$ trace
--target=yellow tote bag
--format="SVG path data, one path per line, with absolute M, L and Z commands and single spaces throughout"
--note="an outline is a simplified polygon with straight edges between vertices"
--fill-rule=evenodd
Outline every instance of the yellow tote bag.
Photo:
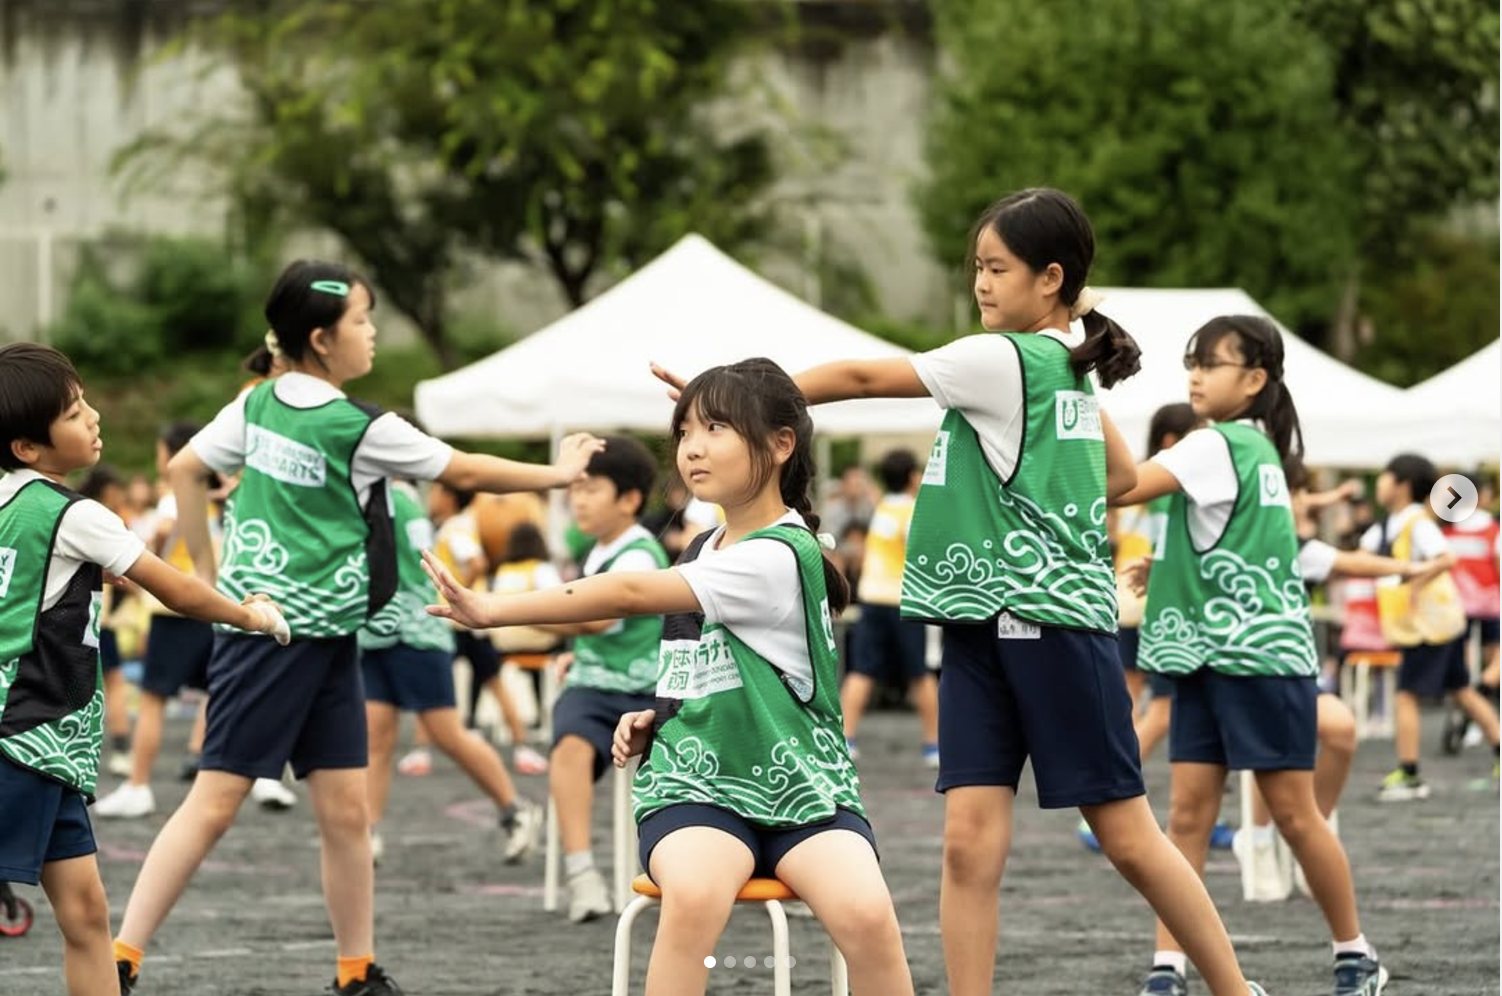
M 1415 591 L 1413 584 L 1393 578 L 1378 582 L 1376 591 L 1379 620 L 1384 640 L 1394 647 L 1411 647 L 1423 644 L 1436 645 L 1448 643 L 1460 637 L 1466 631 L 1467 621 L 1458 588 L 1447 570 Z M 1392 543 L 1391 557 L 1403 561 L 1412 561 L 1412 531 L 1418 517 L 1413 517 Z

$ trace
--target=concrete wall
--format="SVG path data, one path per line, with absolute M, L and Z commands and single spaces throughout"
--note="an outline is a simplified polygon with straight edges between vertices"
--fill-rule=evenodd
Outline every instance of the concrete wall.
M 113 155 L 147 131 L 188 121 L 196 109 L 236 98 L 233 75 L 190 51 L 164 58 L 161 47 L 194 16 L 223 4 L 214 0 L 0 0 L 0 146 L 8 176 L 0 191 L 0 329 L 26 336 L 62 308 L 79 244 L 115 230 L 215 234 L 223 224 L 223 208 L 206 199 L 190 173 L 175 178 L 172 189 L 124 196 L 123 184 L 108 174 Z M 829 161 L 796 163 L 775 192 L 805 249 L 762 259 L 767 273 L 810 299 L 837 300 L 846 288 L 821 287 L 808 260 L 826 252 L 878 291 L 880 308 L 895 316 L 945 322 L 951 305 L 946 275 L 931 263 L 909 199 L 912 185 L 921 174 L 922 123 L 930 95 L 931 53 L 925 7 L 919 0 L 816 2 L 802 3 L 808 32 L 799 48 L 777 52 L 746 71 L 784 97 L 806 123 L 826 127 L 838 140 L 839 154 Z M 566 310 L 543 274 L 488 264 L 479 271 L 460 306 L 493 313 L 507 326 L 523 331 L 539 326 Z

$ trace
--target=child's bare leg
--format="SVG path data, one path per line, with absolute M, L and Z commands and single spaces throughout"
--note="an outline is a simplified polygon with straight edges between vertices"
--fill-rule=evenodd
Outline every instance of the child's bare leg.
M 165 920 L 202 862 L 233 823 L 238 809 L 250 790 L 252 779 L 224 771 L 201 771 L 193 783 L 184 802 L 167 821 L 150 848 L 128 900 L 118 938 L 132 947 L 145 950 L 155 932 Z
M 1465 712 L 1481 731 L 1488 743 L 1495 746 L 1499 741 L 1499 723 L 1498 714 L 1489 701 L 1473 687 L 1465 686 L 1455 690 L 1452 694 L 1457 705 Z
M 1280 833 L 1303 869 L 1311 894 L 1322 909 L 1335 941 L 1353 940 L 1361 934 L 1350 867 L 1344 849 L 1314 801 L 1314 774 L 1308 770 L 1258 771 L 1256 778 Z
M 1015 789 L 1001 786 L 969 786 L 952 788 L 945 793 L 945 825 L 940 900 L 940 920 L 947 975 L 951 996 L 988 996 L 992 993 L 998 928 L 998 893 L 1010 845 Z
M 562 850 L 565 855 L 590 852 L 591 840 L 591 815 L 594 793 L 595 748 L 582 737 L 570 734 L 562 736 L 550 755 L 549 778 L 551 795 L 557 814 Z
M 775 874 L 805 901 L 846 959 L 851 990 L 863 996 L 912 996 L 914 991 L 895 910 L 873 850 L 866 838 L 849 830 L 830 830 L 806 839 L 789 851 L 778 864 Z
M 1357 747 L 1355 720 L 1350 708 L 1337 695 L 1321 694 L 1317 700 L 1317 729 L 1318 749 L 1314 772 L 1314 789 L 1319 812 L 1327 821 L 1335 811 L 1350 773 Z
M 446 707 L 423 711 L 419 717 L 420 726 L 426 729 L 433 746 L 455 761 L 468 777 L 500 807 L 511 805 L 516 801 L 517 795 L 514 784 L 498 753 L 488 740 L 471 735 L 463 726 L 456 708 Z
M 367 790 L 368 806 L 372 825 L 378 824 L 383 816 L 389 796 L 393 761 L 400 720 L 399 710 L 391 703 L 367 700 L 366 713 L 368 745 Z
M 705 993 L 710 968 L 705 959 L 715 954 L 715 946 L 731 914 L 735 896 L 751 876 L 754 858 L 744 843 L 729 833 L 710 827 L 691 826 L 677 830 L 660 840 L 650 856 L 651 876 L 663 891 L 658 930 L 651 954 L 646 979 L 646 996 L 684 996 Z
M 314 770 L 307 777 L 309 793 L 320 834 L 322 885 L 338 957 L 353 958 L 374 954 L 373 902 L 374 872 L 369 829 L 370 821 L 366 797 L 367 785 L 365 767 Z
M 1169 732 L 1171 716 L 1172 701 L 1170 697 L 1154 695 L 1134 721 L 1134 728 L 1139 742 L 1140 760 L 1145 763 Z
M 41 873 L 41 884 L 52 906 L 64 943 L 64 970 L 69 996 L 95 996 L 99 994 L 118 995 L 118 978 L 111 941 L 108 904 L 95 855 L 88 855 L 45 863 Z
M 1169 834 L 1165 839 L 1144 796 L 1082 808 L 1105 853 L 1125 879 L 1139 891 L 1158 915 L 1157 950 L 1183 950 L 1215 996 L 1246 996 L 1246 984 L 1224 925 L 1201 880 L 1212 828 L 1218 815 L 1226 769 L 1217 765 L 1176 763 L 1172 766 Z

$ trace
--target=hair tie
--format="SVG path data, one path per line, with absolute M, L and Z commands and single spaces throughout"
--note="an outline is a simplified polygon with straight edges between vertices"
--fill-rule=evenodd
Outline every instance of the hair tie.
M 278 337 L 274 330 L 268 329 L 264 338 L 264 343 L 266 348 L 273 358 L 280 358 L 284 355 Z
M 837 548 L 837 542 L 836 538 L 833 534 L 826 532 L 820 532 L 816 534 L 817 541 L 822 548 L 833 551 Z
M 1070 320 L 1077 320 L 1095 310 L 1105 298 L 1104 295 L 1090 287 L 1086 286 L 1081 289 L 1074 302 L 1070 307 Z

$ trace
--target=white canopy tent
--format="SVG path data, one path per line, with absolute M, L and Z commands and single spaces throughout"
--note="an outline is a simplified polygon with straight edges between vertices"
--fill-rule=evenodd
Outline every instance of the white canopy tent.
M 791 373 L 834 359 L 902 356 L 909 351 L 861 331 L 809 305 L 736 262 L 700 236 L 690 235 L 613 288 L 516 344 L 450 374 L 417 384 L 415 398 L 416 413 L 431 431 L 442 436 L 556 436 L 561 430 L 635 430 L 665 433 L 672 410 L 663 385 L 648 372 L 650 361 L 687 376 L 716 365 L 758 355 L 772 358 Z M 929 399 L 850 402 L 821 406 L 814 412 L 817 429 L 834 434 L 932 433 L 942 414 Z
M 1416 432 L 1404 448 L 1426 455 L 1441 465 L 1464 466 L 1498 463 L 1502 450 L 1502 340 L 1497 340 L 1447 370 L 1408 389 L 1406 396 L 1414 408 L 1431 414 L 1424 424 L 1432 426 L 1438 419 L 1438 430 L 1422 434 Z
M 1454 429 L 1453 423 L 1418 405 L 1402 390 L 1347 366 L 1284 329 L 1285 379 L 1298 409 L 1309 464 L 1348 467 L 1378 467 L 1397 451 L 1393 442 L 1412 433 L 1427 435 Z M 1142 348 L 1142 369 L 1136 376 L 1102 394 L 1104 406 L 1138 456 L 1144 456 L 1148 424 L 1153 412 L 1163 404 L 1187 400 L 1187 375 L 1181 362 L 1189 337 L 1208 320 L 1220 315 L 1249 314 L 1272 318 L 1255 300 L 1239 289 L 1151 289 L 1099 288 L 1106 297 L 1099 309 L 1132 334 Z

